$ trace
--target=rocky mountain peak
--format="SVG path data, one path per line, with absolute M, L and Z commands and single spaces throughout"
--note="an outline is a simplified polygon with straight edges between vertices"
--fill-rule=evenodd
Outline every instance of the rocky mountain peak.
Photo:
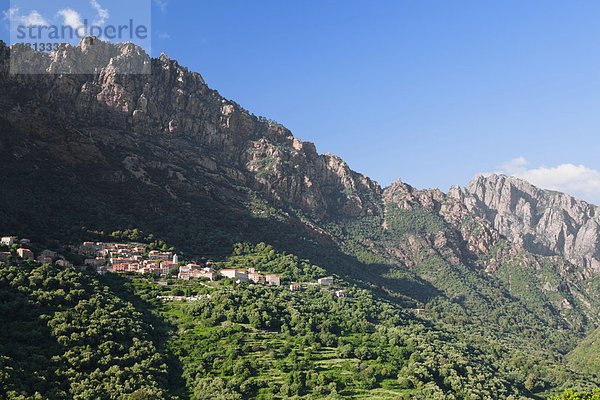
M 52 135 L 46 127 L 65 123 L 75 133 L 68 138 L 69 147 L 83 149 L 81 153 L 94 154 L 97 160 L 114 159 L 115 151 L 107 157 L 106 150 L 97 145 L 101 142 L 114 148 L 129 148 L 141 138 L 153 142 L 153 150 L 147 153 L 125 154 L 114 166 L 124 166 L 125 172 L 114 173 L 121 179 L 129 174 L 149 185 L 148 175 L 140 172 L 150 170 L 157 165 L 170 169 L 169 176 L 189 175 L 171 186 L 195 183 L 199 171 L 190 168 L 190 164 L 199 167 L 204 175 L 258 191 L 278 205 L 290 205 L 322 217 L 329 215 L 365 215 L 376 212 L 378 205 L 375 199 L 381 192 L 379 185 L 365 176 L 355 172 L 340 158 L 330 154 L 319 155 L 314 144 L 295 138 L 287 128 L 263 117 L 256 117 L 231 100 L 226 99 L 207 86 L 202 76 L 183 67 L 163 53 L 158 59 L 152 59 L 140 48 L 131 43 L 112 44 L 90 37 L 82 40 L 78 46 L 67 46 L 51 53 L 34 52 L 17 45 L 10 49 L 0 48 L 0 81 L 5 89 L 0 98 L 4 106 L 0 115 L 18 130 L 25 132 L 34 139 Z M 71 156 L 57 143 L 52 152 L 66 161 Z M 29 74 L 10 74 L 9 64 Z M 44 121 L 43 126 L 30 126 L 33 120 Z M 170 189 L 170 198 L 183 197 Z M 28 114 L 39 109 L 35 118 Z M 83 69 L 92 73 L 76 74 Z M 131 68 L 141 72 L 133 75 Z M 170 153 L 158 151 L 170 148 Z
M 12 74 L 94 74 L 104 70 L 119 74 L 151 74 L 151 59 L 143 49 L 131 42 L 126 42 L 113 44 L 90 36 L 82 39 L 77 46 L 63 45 L 51 52 L 34 51 L 29 47 L 19 43 L 10 47 L 11 55 L 10 69 Z
M 493 174 L 489 176 L 477 176 L 464 188 L 454 187 L 450 189 L 448 195 L 464 204 L 472 212 L 490 221 L 499 232 L 513 242 L 535 253 L 546 255 L 561 255 L 570 261 L 591 271 L 600 271 L 600 218 L 597 207 L 564 193 L 541 189 L 519 178 Z

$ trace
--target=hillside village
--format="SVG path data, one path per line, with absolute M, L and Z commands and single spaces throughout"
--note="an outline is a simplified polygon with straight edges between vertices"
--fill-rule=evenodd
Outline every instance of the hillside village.
M 74 265 L 62 255 L 50 250 L 42 250 L 36 258 L 33 251 L 27 247 L 32 243 L 29 239 L 16 240 L 13 236 L 1 237 L 0 244 L 13 250 L 20 259 L 37 261 L 41 263 L 55 264 L 63 267 L 74 266 L 84 270 L 92 270 L 101 275 L 108 273 L 114 273 L 118 274 L 129 273 L 151 274 L 160 278 L 170 277 L 183 281 L 202 278 L 214 281 L 220 277 L 234 280 L 238 283 L 244 283 L 275 286 L 281 286 L 283 282 L 280 275 L 272 274 L 264 274 L 253 268 L 243 269 L 217 268 L 214 262 L 209 261 L 202 264 L 189 263 L 179 260 L 178 255 L 170 251 L 150 250 L 142 244 L 125 243 L 84 242 L 79 246 L 72 246 L 73 252 L 81 256 L 83 261 L 82 265 Z M 294 291 L 300 291 L 305 285 L 318 285 L 328 287 L 334 287 L 334 277 L 329 277 L 318 278 L 317 282 L 289 283 L 289 290 Z M 0 255 L 0 262 L 7 262 L 14 256 L 12 252 L 2 251 Z M 345 290 L 334 290 L 337 297 L 346 297 Z

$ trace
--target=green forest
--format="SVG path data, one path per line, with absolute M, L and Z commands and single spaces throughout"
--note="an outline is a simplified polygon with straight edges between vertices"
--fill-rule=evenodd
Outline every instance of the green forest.
M 60 268 L 29 261 L 0 266 L 0 391 L 6 399 L 285 399 L 289 398 L 414 399 L 543 399 L 541 392 L 547 388 L 586 387 L 586 378 L 551 360 L 548 354 L 534 350 L 540 343 L 551 344 L 556 340 L 549 330 L 534 327 L 522 337 L 517 350 L 490 333 L 481 317 L 454 308 L 455 313 L 463 315 L 458 323 L 450 318 L 449 304 L 428 305 L 424 315 L 418 315 L 373 290 L 346 281 L 336 275 L 337 287 L 345 290 L 346 297 L 337 297 L 333 289 L 308 284 L 298 293 L 286 288 L 235 283 L 227 278 L 213 282 L 198 280 L 184 282 L 171 279 L 160 285 L 153 276 L 132 274 L 100 276 L 72 268 Z M 285 282 L 313 282 L 327 270 L 291 254 L 277 252 L 270 245 L 239 243 L 234 246 L 230 255 L 217 262 L 217 267 L 258 268 L 263 272 L 280 273 Z M 196 302 L 164 302 L 156 298 L 165 295 L 200 296 Z M 594 399 L 597 394 L 566 391 L 559 399 Z M 530 343 L 530 352 L 521 343 Z

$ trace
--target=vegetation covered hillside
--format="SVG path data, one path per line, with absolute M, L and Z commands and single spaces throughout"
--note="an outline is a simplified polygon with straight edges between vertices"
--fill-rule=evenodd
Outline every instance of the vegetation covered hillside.
M 231 391 L 231 398 L 255 398 L 288 398 L 296 395 L 319 399 L 328 395 L 337 398 L 450 398 L 450 393 L 455 398 L 496 398 L 518 393 L 498 370 L 492 356 L 473 346 L 454 342 L 452 336 L 392 305 L 375 299 L 367 291 L 352 289 L 347 291 L 347 298 L 338 298 L 331 292 L 318 287 L 311 287 L 302 292 L 290 292 L 287 288 L 253 287 L 238 286 L 234 288 L 220 287 L 206 291 L 212 296 L 190 304 L 166 305 L 165 313 L 180 326 L 179 334 L 173 341 L 173 349 L 184 361 L 184 375 L 194 399 L 215 398 L 224 386 Z
M 550 359 L 534 336 L 526 335 L 513 345 L 491 334 L 491 325 L 477 318 L 477 308 L 472 316 L 442 299 L 419 316 L 399 305 L 393 296 L 339 279 L 336 290 L 309 284 L 328 271 L 292 254 L 283 254 L 262 243 L 255 246 L 241 243 L 235 246 L 231 255 L 215 262 L 217 268 L 257 268 L 266 273 L 280 273 L 285 282 L 304 282 L 302 291 L 292 292 L 289 288 L 242 284 L 226 279 L 215 282 L 167 280 L 167 285 L 157 283 L 151 275 L 97 276 L 71 268 L 59 268 L 28 261 L 0 266 L 1 386 L 6 398 L 100 398 L 133 399 L 140 398 L 222 399 L 250 398 L 343 398 L 502 399 L 539 398 L 533 394 L 557 386 L 591 387 L 588 379 L 561 365 L 561 358 Z M 157 300 L 158 296 L 195 296 L 192 302 Z M 335 295 L 337 289 L 344 289 L 344 296 Z
M 156 399 L 169 397 L 168 357 L 156 340 L 165 333 L 156 331 L 161 328 L 146 312 L 121 298 L 93 277 L 70 268 L 65 269 L 31 262 L 24 262 L 18 265 L 0 265 L 0 397 L 11 399 Z
M 434 210 L 419 207 L 408 210 L 387 210 L 386 218 L 375 216 L 362 218 L 359 223 L 353 219 L 340 219 L 328 222 L 328 229 L 345 245 L 345 251 L 366 262 L 391 265 L 374 281 L 392 293 L 402 292 L 396 283 L 415 275 L 431 284 L 438 292 L 431 292 L 422 300 L 428 316 L 433 321 L 442 321 L 457 328 L 463 335 L 471 336 L 483 346 L 503 352 L 506 365 L 513 367 L 515 381 L 534 392 L 540 393 L 580 378 L 568 364 L 566 356 L 598 321 L 593 312 L 598 306 L 594 296 L 576 285 L 580 278 L 564 260 L 533 255 L 523 250 L 518 250 L 501 240 L 480 256 L 471 258 L 463 249 L 447 245 L 455 232 Z M 581 378 L 583 386 L 593 387 L 594 377 Z
M 569 362 L 576 368 L 587 372 L 596 376 L 600 373 L 600 329 L 597 329 L 588 335 L 576 348 L 572 350 L 568 357 Z
M 316 287 L 295 294 L 284 288 L 266 288 L 232 285 L 225 282 L 214 285 L 197 284 L 185 288 L 185 292 L 207 296 L 198 302 L 159 305 L 154 294 L 180 291 L 179 286 L 161 287 L 144 278 L 125 279 L 111 276 L 97 278 L 73 269 L 61 269 L 32 262 L 24 262 L 18 265 L 0 266 L 0 319 L 2 328 L 0 346 L 2 369 L 0 392 L 8 399 L 48 398 L 83 399 L 95 398 L 126 399 L 168 398 L 181 391 L 181 377 L 188 383 L 188 390 L 181 393 L 182 398 L 242 398 L 312 394 L 317 397 L 338 393 L 368 392 L 421 393 L 426 397 L 451 391 L 486 394 L 511 393 L 506 381 L 493 377 L 496 373 L 477 349 L 453 344 L 451 338 L 395 306 L 376 300 L 367 291 L 349 288 L 349 298 L 338 298 L 330 291 Z M 170 332 L 157 310 L 178 326 L 178 331 Z M 464 377 L 467 365 L 480 364 Z M 183 365 L 182 374 L 176 377 L 179 365 Z M 180 359 L 175 363 L 170 354 Z M 163 346 L 170 336 L 168 347 Z

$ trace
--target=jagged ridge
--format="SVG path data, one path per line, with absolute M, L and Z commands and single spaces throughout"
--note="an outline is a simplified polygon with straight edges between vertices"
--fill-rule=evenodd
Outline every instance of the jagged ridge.
M 70 144 L 85 142 L 88 151 L 99 158 L 91 161 L 104 161 L 95 141 L 126 141 L 123 131 L 151 137 L 162 146 L 168 141 L 175 142 L 174 151 L 185 152 L 190 145 L 202 150 L 189 155 L 197 166 L 209 174 L 224 175 L 237 183 L 265 192 L 276 204 L 289 204 L 309 212 L 322 215 L 339 212 L 351 215 L 365 214 L 373 211 L 372 195 L 382 191 L 377 183 L 351 170 L 343 160 L 330 154 L 318 155 L 313 144 L 294 138 L 289 130 L 274 122 L 252 115 L 235 103 L 221 97 L 216 91 L 209 89 L 200 75 L 189 71 L 165 55 L 148 61 L 152 69 L 152 75 L 120 74 L 119 65 L 126 64 L 132 55 L 144 56 L 143 51 L 132 44 L 113 44 L 86 38 L 76 47 L 68 47 L 48 55 L 39 55 L 47 71 L 62 71 L 69 63 L 105 65 L 93 75 L 9 75 L 9 51 L 4 44 L 0 44 L 0 56 L 3 67 L 0 82 L 3 86 L 2 117 L 20 131 L 25 132 L 49 128 L 30 126 L 32 120 L 39 120 L 42 115 L 49 121 L 54 118 L 68 121 L 69 125 L 76 133 L 67 139 Z M 145 171 L 153 167 L 152 162 L 141 157 L 127 157 L 119 161 L 123 169 L 149 184 L 152 180 Z M 179 179 L 172 185 L 170 195 L 177 196 L 176 186 L 193 179 L 186 170 L 175 168 L 185 158 L 181 155 L 158 166 Z M 50 150 L 65 161 L 76 161 L 70 155 L 62 154 L 59 145 Z M 15 100 L 16 94 L 28 93 L 27 104 Z M 27 118 L 34 107 L 40 110 L 35 118 Z
M 454 187 L 449 191 L 449 196 L 465 204 L 469 211 L 490 221 L 497 230 L 512 242 L 522 246 L 532 252 L 544 255 L 561 255 L 587 272 L 588 277 L 600 271 L 600 217 L 597 207 L 563 193 L 540 189 L 521 179 L 494 174 L 487 177 L 478 176 L 464 188 Z

